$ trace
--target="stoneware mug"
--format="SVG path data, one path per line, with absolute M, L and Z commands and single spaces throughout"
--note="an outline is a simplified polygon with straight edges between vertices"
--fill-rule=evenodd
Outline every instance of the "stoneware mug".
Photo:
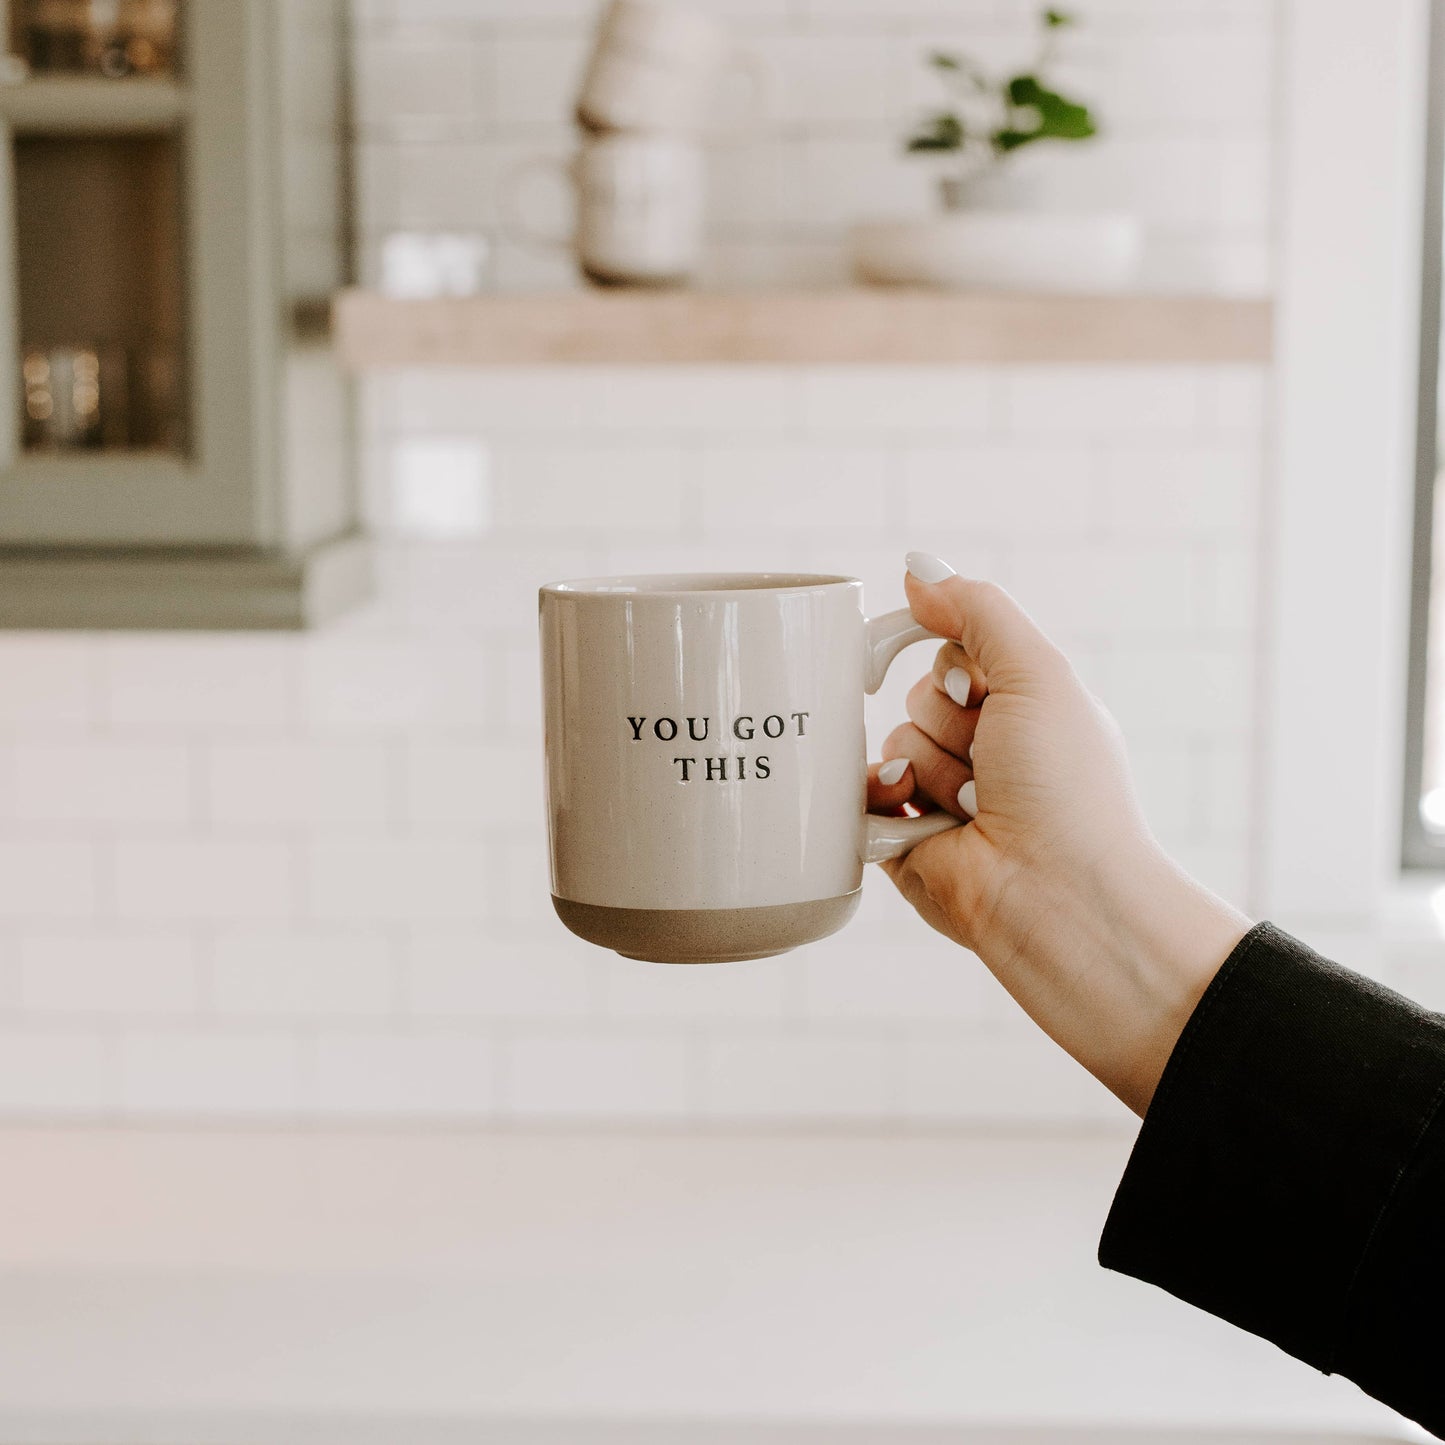
M 510 176 L 502 194 L 507 232 L 520 240 L 541 247 L 571 250 L 582 273 L 595 284 L 672 286 L 689 280 L 700 264 L 703 238 L 704 168 L 700 147 L 691 139 L 666 135 L 617 134 L 585 137 L 578 152 L 568 160 L 539 157 L 525 163 Z M 563 180 L 573 192 L 574 222 L 562 234 L 551 234 L 526 220 L 523 199 L 530 179 L 546 172 Z
M 892 659 L 908 644 L 932 636 L 904 609 L 865 619 L 860 581 L 843 575 L 738 574 L 595 577 L 545 585 L 539 599 L 552 898 L 557 914 L 573 934 L 628 956 L 659 962 L 721 962 L 769 956 L 829 935 L 847 922 L 860 901 L 864 863 L 897 857 L 958 821 L 945 811 L 904 818 L 867 815 L 863 695 L 877 690 Z
M 762 71 L 754 57 L 734 46 L 725 31 L 709 17 L 667 0 L 612 0 L 601 16 L 576 103 L 576 118 L 584 130 L 695 134 L 719 128 L 713 121 L 720 81 L 731 74 L 746 88 L 748 110 L 755 109 L 762 89 Z

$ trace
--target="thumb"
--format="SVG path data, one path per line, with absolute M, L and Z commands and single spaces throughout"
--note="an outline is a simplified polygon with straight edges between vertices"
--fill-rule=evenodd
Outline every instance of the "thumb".
M 1064 662 L 1063 656 L 1009 593 L 992 582 L 961 577 L 942 560 L 928 553 L 908 552 L 905 586 L 910 608 L 918 623 L 941 636 L 958 640 L 985 673 L 990 692 L 1029 692 L 1034 684 L 1054 674 Z

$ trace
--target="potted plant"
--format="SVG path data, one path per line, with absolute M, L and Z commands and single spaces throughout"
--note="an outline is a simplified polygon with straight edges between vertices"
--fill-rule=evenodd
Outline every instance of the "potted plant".
M 940 178 L 940 192 L 946 209 L 959 209 L 966 205 L 971 192 L 1027 147 L 1048 140 L 1079 142 L 1097 136 L 1097 126 L 1087 106 L 1062 94 L 1045 78 L 1056 53 L 1059 33 L 1077 23 L 1072 14 L 1048 8 L 1040 16 L 1042 35 L 1033 66 L 1009 77 L 993 77 L 968 57 L 954 52 L 935 51 L 927 59 L 950 93 L 953 105 L 928 117 L 906 140 L 908 153 L 956 158 L 957 167 Z
M 1121 289 L 1134 278 L 1141 249 L 1140 226 L 1133 216 L 1014 205 L 1018 189 L 1001 183 L 1020 154 L 1047 142 L 1079 144 L 1099 134 L 1095 118 L 1088 105 L 1064 93 L 1049 75 L 1062 34 L 1077 23 L 1069 13 L 1049 8 L 1040 14 L 1040 43 L 1032 64 L 1012 75 L 994 76 L 964 54 L 936 50 L 928 61 L 948 90 L 950 104 L 925 118 L 905 140 L 907 153 L 944 158 L 948 167 L 938 183 L 945 213 L 926 218 L 873 222 L 856 226 L 851 234 L 854 269 L 861 280 L 881 283 L 1022 290 L 1089 292 Z

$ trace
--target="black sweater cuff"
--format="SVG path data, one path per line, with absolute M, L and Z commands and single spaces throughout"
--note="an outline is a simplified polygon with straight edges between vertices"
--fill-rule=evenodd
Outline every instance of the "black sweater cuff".
M 1220 969 L 1183 1031 L 1162 1076 L 1106 1222 L 1098 1251 L 1101 1265 L 1131 1274 L 1270 1340 L 1321 1370 L 1345 1373 L 1369 1391 L 1438 1430 L 1445 1421 L 1440 1310 L 1445 1284 L 1445 1022 L 1388 989 L 1333 964 L 1267 923 L 1248 933 Z

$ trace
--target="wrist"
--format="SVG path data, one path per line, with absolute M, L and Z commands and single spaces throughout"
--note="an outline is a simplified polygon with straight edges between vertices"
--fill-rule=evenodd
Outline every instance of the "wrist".
M 1116 964 L 1122 997 L 1129 1002 L 1136 1027 L 1127 1035 L 1129 1045 L 1111 1060 L 1118 1076 L 1110 1086 L 1141 1118 L 1148 1107 L 1169 1058 L 1183 1030 L 1216 973 L 1253 924 L 1245 915 L 1205 888 L 1151 842 L 1152 859 L 1142 864 L 1118 896 L 1119 939 Z
M 1178 1037 L 1221 964 L 1252 925 L 1246 917 L 1191 879 L 1146 836 L 1113 848 L 1092 867 L 1072 868 L 1042 889 L 1036 877 L 1009 891 L 1032 899 L 1027 916 L 1012 915 L 1005 896 L 979 954 L 1036 1022 L 1135 1112 L 1143 1116 Z

